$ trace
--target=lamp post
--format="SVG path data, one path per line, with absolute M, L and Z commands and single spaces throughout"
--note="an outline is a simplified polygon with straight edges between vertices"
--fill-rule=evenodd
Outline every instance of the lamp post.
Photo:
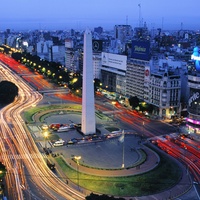
M 45 142 L 45 149 L 47 149 L 47 144 L 48 132 L 46 131 L 44 132 Z
M 143 127 L 142 125 L 143 129 L 142 134 L 142 140 L 144 136 L 144 130 L 145 122 L 143 120 Z
M 81 158 L 81 156 L 74 156 L 75 161 L 76 159 L 77 167 L 77 179 L 78 191 L 79 189 L 79 161 Z
M 115 121 L 115 107 L 116 101 L 113 101 L 111 102 L 113 106 L 113 118 Z

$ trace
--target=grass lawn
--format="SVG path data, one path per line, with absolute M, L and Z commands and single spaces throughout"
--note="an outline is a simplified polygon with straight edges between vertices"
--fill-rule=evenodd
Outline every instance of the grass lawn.
M 104 128 L 110 132 L 115 131 L 119 131 L 120 129 L 116 127 L 106 127 Z
M 147 173 L 140 175 L 125 177 L 103 177 L 90 175 L 79 173 L 79 186 L 86 188 L 92 192 L 96 193 L 107 194 L 117 196 L 141 196 L 156 193 L 171 187 L 177 183 L 182 175 L 182 171 L 179 169 L 178 165 L 168 158 L 160 155 L 161 162 L 157 168 Z M 77 183 L 77 171 L 68 166 L 65 162 L 62 157 L 57 157 L 56 160 L 61 167 L 63 171 L 68 177 L 73 182 Z
M 70 109 L 79 111 L 81 110 L 81 106 L 76 104 L 64 104 L 60 105 L 55 105 L 41 106 L 37 106 L 29 109 L 25 111 L 24 110 L 23 117 L 25 119 L 27 123 L 32 123 L 33 121 L 32 117 L 33 117 L 34 114 L 41 112 L 47 111 L 51 112 L 51 110 L 58 109 Z

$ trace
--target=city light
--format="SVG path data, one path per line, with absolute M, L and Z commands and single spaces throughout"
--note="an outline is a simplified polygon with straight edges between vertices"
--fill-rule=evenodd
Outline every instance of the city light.
M 74 156 L 75 161 L 76 159 L 77 167 L 77 179 L 78 191 L 79 189 L 79 161 L 81 158 L 81 156 Z

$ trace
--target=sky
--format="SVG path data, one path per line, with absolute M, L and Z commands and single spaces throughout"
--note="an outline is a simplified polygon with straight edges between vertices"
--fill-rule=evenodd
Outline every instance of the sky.
M 83 30 L 87 28 L 93 29 L 95 27 L 101 26 L 106 30 L 112 30 L 115 25 L 120 24 L 127 24 L 132 26 L 133 28 L 139 26 L 139 18 L 142 22 L 146 22 L 149 29 L 156 28 L 161 28 L 164 30 L 168 30 L 189 29 L 196 30 L 200 29 L 200 0 L 166 0 L 168 1 L 160 0 L 0 0 L 0 31 L 3 31 L 9 28 L 12 30 L 36 30 L 34 29 L 51 30 L 57 29 L 64 30 L 68 30 L 72 28 L 76 30 Z

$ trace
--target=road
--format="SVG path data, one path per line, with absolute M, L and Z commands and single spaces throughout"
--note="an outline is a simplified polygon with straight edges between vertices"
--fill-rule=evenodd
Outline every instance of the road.
M 3 153 L 3 160 L 8 169 L 8 173 L 6 177 L 6 181 L 8 185 L 8 193 L 12 199 L 22 199 L 24 198 L 29 199 L 33 198 L 38 199 L 84 199 L 84 196 L 71 189 L 53 174 L 46 165 L 44 159 L 38 150 L 34 142 L 28 132 L 20 115 L 26 108 L 36 105 L 42 99 L 41 95 L 23 81 L 23 80 L 8 69 L 4 70 L 5 66 L 1 70 L 1 76 L 16 84 L 20 88 L 19 93 L 19 98 L 13 103 L 1 110 L 1 134 L 0 146 Z M 117 104 L 107 103 L 109 102 L 96 99 L 96 108 L 104 112 L 110 113 L 120 127 L 125 127 L 129 129 L 132 129 L 141 134 L 141 136 L 147 137 L 151 137 L 168 134 L 176 131 L 176 128 L 159 122 L 150 120 L 132 111 L 126 109 Z M 60 94 L 57 96 L 67 98 L 65 94 Z M 80 98 L 73 98 L 79 103 L 81 102 Z
M 57 199 L 61 200 L 63 199 L 76 200 L 85 199 L 84 195 L 70 188 L 51 171 L 47 166 L 43 157 L 39 151 L 29 132 L 27 130 L 23 120 L 21 114 L 24 110 L 32 106 L 37 104 L 43 98 L 41 94 L 36 91 L 24 82 L 19 76 L 14 73 L 1 62 L 0 71 L 1 75 L 1 79 L 12 81 L 19 89 L 19 95 L 14 102 L 2 108 L 0 112 L 1 122 L 0 126 L 1 130 L 0 145 L 2 153 L 2 157 L 1 160 L 4 165 L 6 165 L 7 171 L 6 177 L 7 193 L 8 199 L 17 199 L 21 200 L 26 199 L 30 199 L 34 196 L 37 199 Z M 27 172 L 30 177 L 31 182 L 35 187 L 32 191 L 30 185 L 27 181 Z M 34 194 L 35 188 L 41 192 Z
M 96 97 L 95 101 L 97 110 L 100 110 L 104 113 L 113 117 L 116 124 L 123 128 L 128 129 L 134 130 L 142 136 L 147 138 L 156 136 L 161 135 L 165 135 L 177 131 L 177 128 L 168 124 L 155 120 L 151 120 L 147 118 L 143 115 L 132 110 L 130 110 L 126 108 L 118 103 L 112 104 L 112 101 L 106 100 L 108 99 L 102 100 L 103 97 Z
M 199 145 L 199 141 L 196 141 L 186 137 L 183 134 L 182 136 L 175 134 L 170 134 L 172 135 L 168 135 L 165 137 L 157 137 L 154 139 L 152 139 L 154 143 L 169 154 L 176 158 L 181 160 L 187 167 L 187 171 L 191 171 L 197 183 L 200 183 L 200 175 L 199 177 L 200 171 L 200 162 Z

